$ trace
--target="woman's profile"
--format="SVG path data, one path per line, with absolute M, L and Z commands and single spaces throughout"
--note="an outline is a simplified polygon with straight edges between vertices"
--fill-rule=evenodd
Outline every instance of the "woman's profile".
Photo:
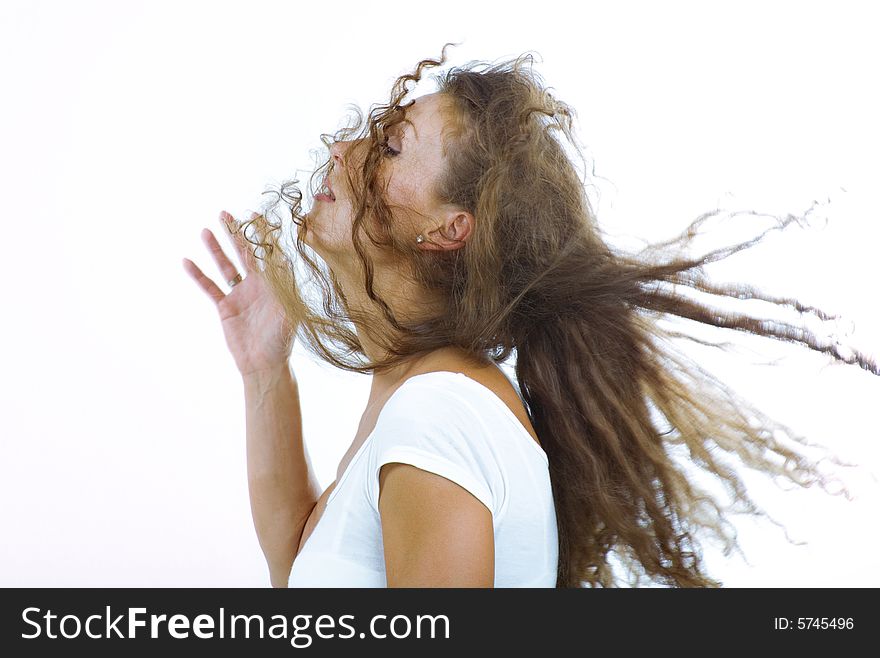
M 724 347 L 662 324 L 669 317 L 795 343 L 880 375 L 875 361 L 791 323 L 724 310 L 673 289 L 682 285 L 709 296 L 759 300 L 825 321 L 833 316 L 796 300 L 771 296 L 752 286 L 713 283 L 701 268 L 757 243 L 767 233 L 800 220 L 792 214 L 751 240 L 691 257 L 685 250 L 711 213 L 699 217 L 677 238 L 632 253 L 610 246 L 601 232 L 574 159 L 573 109 L 549 93 L 525 56 L 499 64 L 471 63 L 436 75 L 437 90 L 404 103 L 408 83 L 420 81 L 425 70 L 446 63 L 446 45 L 439 60 L 426 59 L 395 81 L 388 102 L 325 142 L 329 157 L 311 176 L 311 207 L 304 213 L 297 181 L 286 183 L 267 207 L 243 222 L 221 212 L 244 271 L 230 260 L 208 228 L 201 234 L 230 289 L 228 294 L 186 258 L 185 269 L 217 306 L 229 350 L 243 379 L 246 405 L 248 481 L 253 518 L 273 586 L 412 587 L 555 587 L 616 586 L 621 567 L 632 584 L 648 581 L 669 586 L 720 586 L 704 569 L 699 538 L 712 532 L 729 551 L 738 546 L 723 504 L 689 477 L 679 462 L 681 456 L 725 487 L 738 511 L 762 515 L 733 467 L 737 463 L 773 478 L 826 488 L 830 479 L 798 449 L 807 441 L 753 408 L 677 348 L 675 339 Z M 319 358 L 341 369 L 372 375 L 370 394 L 355 437 L 339 464 L 335 482 L 321 491 L 304 441 L 297 379 L 288 362 L 296 336 Z M 296 258 L 283 246 L 285 222 L 272 220 L 281 200 L 293 221 Z M 499 367 L 512 358 L 515 383 Z

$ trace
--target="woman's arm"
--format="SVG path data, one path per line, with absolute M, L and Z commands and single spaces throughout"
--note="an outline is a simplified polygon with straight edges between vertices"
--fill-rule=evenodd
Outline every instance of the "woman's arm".
M 252 515 L 259 542 L 268 564 L 271 586 L 285 588 L 305 524 L 320 494 L 319 485 L 313 474 L 303 440 L 298 384 L 287 361 L 274 367 L 249 373 L 243 376 L 246 406 L 247 462 L 248 482 Z
M 406 463 L 383 464 L 379 476 L 379 503 L 388 587 L 471 587 L 490 588 L 494 586 L 494 537 L 492 513 L 482 502 L 461 486 L 441 476 Z

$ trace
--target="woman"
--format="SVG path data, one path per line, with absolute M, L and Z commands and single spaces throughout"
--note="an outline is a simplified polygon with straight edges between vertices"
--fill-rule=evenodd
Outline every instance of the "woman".
M 395 82 L 389 103 L 335 136 L 328 161 L 312 176 L 323 182 L 306 214 L 295 181 L 285 184 L 271 205 L 242 224 L 221 212 L 245 269 L 243 279 L 207 228 L 202 235 L 232 290 L 227 295 L 188 259 L 185 268 L 217 304 L 227 341 L 245 383 L 250 496 L 255 525 L 274 586 L 613 586 L 617 581 L 612 562 L 622 564 L 634 585 L 644 578 L 670 586 L 720 586 L 702 568 L 698 531 L 713 531 L 729 551 L 738 545 L 719 503 L 686 476 L 673 453 L 677 448 L 724 485 L 745 512 L 764 514 L 751 500 L 727 459 L 804 486 L 829 483 L 814 463 L 777 438 L 780 430 L 796 443 L 807 442 L 750 407 L 672 346 L 674 337 L 707 342 L 658 324 L 671 316 L 797 343 L 880 374 L 876 362 L 792 324 L 723 311 L 669 289 L 677 283 L 714 295 L 762 300 L 829 320 L 823 311 L 744 286 L 720 286 L 707 280 L 700 267 L 755 244 L 763 236 L 697 257 L 683 255 L 705 214 L 675 240 L 649 246 L 635 255 L 610 248 L 603 239 L 580 177 L 559 134 L 575 146 L 571 109 L 546 91 L 524 57 L 497 65 L 470 64 L 439 75 L 437 91 L 403 104 L 407 83 L 446 61 L 445 45 L 440 60 L 427 59 Z M 340 368 L 373 375 L 369 399 L 354 440 L 338 466 L 337 480 L 321 493 L 303 443 L 297 379 L 287 366 L 295 335 L 302 335 L 314 354 Z M 321 313 L 307 304 L 296 265 L 281 246 L 281 224 L 268 219 L 283 198 L 298 228 L 294 248 L 322 293 Z M 497 366 L 515 353 L 516 389 Z M 776 229 L 799 219 L 789 215 Z

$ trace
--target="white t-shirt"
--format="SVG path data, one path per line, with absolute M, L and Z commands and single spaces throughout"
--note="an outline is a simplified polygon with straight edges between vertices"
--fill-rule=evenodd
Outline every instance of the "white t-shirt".
M 408 378 L 391 396 L 380 411 L 375 428 L 359 448 L 328 497 L 322 516 L 293 564 L 288 583 L 290 587 L 387 587 L 380 515 L 378 509 L 379 467 L 388 462 L 403 462 L 447 478 L 469 491 L 492 512 L 495 544 L 495 587 L 555 587 L 558 561 L 557 522 L 550 481 L 547 456 L 508 407 L 493 391 L 464 374 L 437 370 Z

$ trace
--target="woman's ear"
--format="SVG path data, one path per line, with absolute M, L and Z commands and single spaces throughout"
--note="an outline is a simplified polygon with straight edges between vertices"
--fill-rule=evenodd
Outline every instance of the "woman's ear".
M 471 213 L 459 210 L 449 213 L 444 222 L 434 229 L 425 234 L 426 239 L 421 244 L 427 249 L 457 249 L 464 245 L 470 235 L 474 225 L 474 219 Z

